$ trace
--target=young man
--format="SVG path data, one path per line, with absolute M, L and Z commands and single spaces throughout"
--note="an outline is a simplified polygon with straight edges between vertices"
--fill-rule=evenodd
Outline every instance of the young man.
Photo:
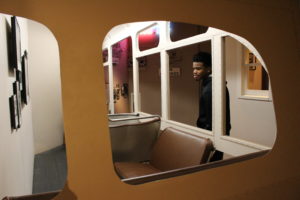
M 199 116 L 197 120 L 197 127 L 202 128 L 208 130 L 212 130 L 212 79 L 211 75 L 212 71 L 211 62 L 211 54 L 204 52 L 200 52 L 193 56 L 193 76 L 196 81 L 199 81 L 199 92 L 200 96 L 199 101 Z M 228 135 L 230 134 L 231 125 L 230 124 L 230 119 L 229 96 L 229 92 L 226 86 L 226 130 L 225 134 Z M 223 157 L 223 152 L 216 151 L 216 152 L 210 161 L 221 160 Z

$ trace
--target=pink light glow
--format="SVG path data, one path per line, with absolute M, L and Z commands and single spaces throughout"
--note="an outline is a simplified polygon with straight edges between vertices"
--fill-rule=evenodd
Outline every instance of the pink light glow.
M 158 32 L 158 28 L 156 27 L 152 27 L 143 31 L 139 34 L 140 36 L 144 35 L 142 36 L 147 35 L 154 35 L 154 34 L 158 35 L 159 33 Z
M 153 27 L 152 27 L 145 30 L 140 33 L 139 32 L 138 38 L 139 48 L 141 51 L 152 48 L 157 47 L 159 42 L 159 30 L 157 26 Z

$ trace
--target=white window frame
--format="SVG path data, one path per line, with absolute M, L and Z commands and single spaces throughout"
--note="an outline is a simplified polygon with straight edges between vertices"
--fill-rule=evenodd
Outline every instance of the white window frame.
M 269 77 L 269 75 L 268 71 L 264 62 L 256 49 L 251 45 L 246 45 L 238 44 L 237 53 L 237 61 L 239 68 L 238 67 L 238 72 L 240 75 L 237 80 L 238 80 L 237 85 L 238 85 L 237 89 L 238 89 L 239 98 L 242 99 L 249 100 L 268 101 L 272 101 L 272 96 L 270 78 L 269 81 L 269 89 L 267 90 L 256 90 L 248 89 L 248 80 L 247 67 L 254 64 L 246 64 L 243 62 L 244 56 L 244 48 L 248 48 L 260 61 L 262 66 L 268 74 Z

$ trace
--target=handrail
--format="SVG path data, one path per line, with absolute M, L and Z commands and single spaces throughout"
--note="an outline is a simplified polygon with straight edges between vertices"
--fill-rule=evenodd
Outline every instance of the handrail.
M 130 178 L 124 179 L 122 179 L 123 182 L 134 185 L 139 184 L 145 183 L 158 180 L 165 179 L 178 176 L 187 174 L 197 172 L 204 170 L 223 166 L 235 163 L 252 159 L 262 156 L 268 153 L 271 150 L 263 150 L 265 151 L 261 151 L 244 155 L 231 158 L 223 160 L 217 161 L 199 165 L 183 168 L 166 171 L 147 175 Z
M 116 114 L 108 114 L 108 116 L 138 116 L 141 114 L 137 113 L 120 113 Z

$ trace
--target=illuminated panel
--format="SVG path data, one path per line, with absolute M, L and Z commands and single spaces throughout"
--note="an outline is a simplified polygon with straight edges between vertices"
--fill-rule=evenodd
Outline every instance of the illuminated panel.
M 153 48 L 157 47 L 159 43 L 159 30 L 158 26 L 153 26 L 139 33 L 138 38 L 139 50 L 142 51 Z

